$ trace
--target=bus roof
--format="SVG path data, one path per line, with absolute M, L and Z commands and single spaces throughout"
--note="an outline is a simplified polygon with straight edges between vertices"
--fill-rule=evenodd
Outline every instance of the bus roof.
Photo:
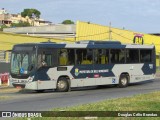
M 18 44 L 13 47 L 20 46 L 36 46 L 40 48 L 83 48 L 81 49 L 86 48 L 109 48 L 107 49 L 111 48 L 120 49 L 127 48 L 131 48 L 135 49 L 139 48 L 146 49 L 153 49 L 154 47 L 154 45 L 147 45 L 131 44 L 121 44 L 121 42 L 117 41 L 96 41 L 90 40 L 92 41 L 80 41 L 73 43 L 60 43 L 50 42 L 34 43 L 28 43 Z

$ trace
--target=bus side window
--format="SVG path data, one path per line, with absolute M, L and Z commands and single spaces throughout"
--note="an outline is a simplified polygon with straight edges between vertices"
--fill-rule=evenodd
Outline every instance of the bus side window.
M 75 63 L 75 49 L 68 49 L 68 64 L 70 65 L 74 65 Z
M 74 49 L 60 49 L 58 53 L 59 59 L 59 65 L 74 65 L 75 61 L 75 54 Z
M 125 63 L 125 50 L 124 49 L 120 49 L 119 54 L 119 63 Z
M 143 62 L 151 62 L 151 58 L 152 52 L 151 50 L 140 50 L 140 61 Z
M 109 50 L 107 49 L 106 51 L 105 62 L 107 65 L 109 62 Z
M 94 63 L 97 64 L 108 64 L 109 60 L 108 57 L 109 59 L 109 50 L 101 49 L 95 49 L 94 52 Z
M 42 66 L 52 66 L 52 54 L 49 52 L 43 52 L 42 57 Z
M 38 54 L 38 68 L 45 66 L 52 66 L 52 54 L 50 52 L 44 51 Z
M 83 57 L 81 49 L 77 49 L 76 52 L 76 64 L 81 64 L 82 58 Z
M 45 61 L 47 66 L 52 66 L 52 54 L 46 54 L 45 57 Z
M 67 65 L 68 63 L 68 54 L 66 49 L 61 49 L 59 53 L 59 65 Z
M 92 64 L 93 62 L 92 57 L 93 59 L 93 52 L 92 51 L 94 50 L 88 49 L 78 49 L 77 48 L 76 53 L 77 59 L 76 57 L 77 64 Z
M 99 53 L 98 49 L 95 49 L 94 52 L 94 64 L 99 64 Z
M 112 49 L 110 55 L 111 59 L 111 63 L 117 63 L 117 57 L 118 59 L 117 53 L 117 49 Z
M 123 49 L 112 49 L 111 52 L 110 56 L 111 54 L 111 63 L 124 63 L 125 61 L 125 50 Z
M 126 54 L 127 60 L 126 58 L 127 62 L 128 63 L 135 63 L 139 62 L 139 50 L 135 49 L 128 49 L 127 51 L 126 49 Z

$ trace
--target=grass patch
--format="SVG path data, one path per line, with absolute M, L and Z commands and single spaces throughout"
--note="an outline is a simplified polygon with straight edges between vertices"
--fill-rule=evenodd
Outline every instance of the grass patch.
M 60 108 L 53 109 L 50 111 L 62 111 L 60 110 L 67 111 L 82 111 L 80 112 L 87 111 L 160 111 L 160 91 L 155 92 L 146 94 L 136 95 L 132 97 L 119 98 L 117 99 L 107 100 L 95 103 L 79 105 L 79 106 L 70 107 Z M 81 117 L 77 118 L 79 117 L 47 117 L 49 118 L 45 117 L 47 118 L 33 118 L 30 120 L 44 120 L 42 119 L 49 120 L 56 120 L 54 119 L 61 120 L 66 120 L 70 119 L 75 120 L 83 120 L 88 118 Z M 115 119 L 119 120 L 130 119 L 128 120 L 133 119 L 143 120 L 145 119 L 150 120 L 151 118 L 157 120 L 158 120 L 158 117 L 134 117 L 130 118 L 122 117 L 115 117 L 117 118 L 111 117 L 107 117 L 108 120 L 109 119 L 113 120 Z M 104 120 L 106 119 L 106 117 L 100 117 L 96 118 L 96 117 L 92 119 Z M 15 119 L 18 120 L 22 120 L 20 119 Z
M 160 109 L 160 91 L 156 91 L 158 92 L 155 92 L 147 94 L 136 95 L 132 97 L 119 98 L 117 99 L 107 100 L 95 103 L 87 104 L 82 105 L 74 107 L 69 107 L 63 108 L 53 109 L 53 111 L 57 110 L 74 111 L 106 111 L 159 111 Z
M 12 97 L 6 96 L 0 96 L 0 100 L 5 100 L 10 98 Z
M 0 89 L 0 93 L 6 93 L 11 92 L 11 93 L 20 91 L 20 89 L 12 88 L 6 88 L 8 87 Z

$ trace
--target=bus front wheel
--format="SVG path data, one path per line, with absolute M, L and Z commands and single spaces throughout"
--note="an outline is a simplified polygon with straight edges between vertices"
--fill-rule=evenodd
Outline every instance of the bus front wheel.
M 61 79 L 60 77 L 57 83 L 57 89 L 56 90 L 60 92 L 67 92 L 69 89 L 69 85 L 68 81 L 65 77 L 61 77 Z
M 118 87 L 123 88 L 128 86 L 128 79 L 127 75 L 123 75 L 123 73 L 120 77 Z

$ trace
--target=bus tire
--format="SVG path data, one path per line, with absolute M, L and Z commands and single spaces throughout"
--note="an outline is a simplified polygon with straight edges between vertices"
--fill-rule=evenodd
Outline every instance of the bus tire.
M 68 80 L 64 77 L 63 77 L 59 78 L 59 80 L 57 82 L 57 86 L 56 90 L 59 92 L 68 92 L 69 90 L 69 84 Z
M 127 75 L 122 74 L 119 79 L 119 83 L 118 86 L 119 88 L 123 88 L 128 86 L 128 79 Z

